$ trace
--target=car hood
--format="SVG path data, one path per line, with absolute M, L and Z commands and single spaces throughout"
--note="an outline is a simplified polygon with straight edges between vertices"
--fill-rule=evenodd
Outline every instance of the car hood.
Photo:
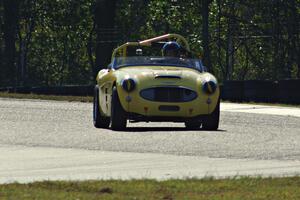
M 190 87 L 197 87 L 203 83 L 201 82 L 212 80 L 216 82 L 215 77 L 209 73 L 206 72 L 202 73 L 198 71 L 193 69 L 180 67 L 156 66 L 151 67 L 147 66 L 135 66 L 133 67 L 127 67 L 121 68 L 115 71 L 117 80 L 117 82 L 121 83 L 121 81 L 125 79 L 130 78 L 134 79 L 139 85 L 143 85 L 145 87 L 155 86 L 162 85 L 176 85 Z

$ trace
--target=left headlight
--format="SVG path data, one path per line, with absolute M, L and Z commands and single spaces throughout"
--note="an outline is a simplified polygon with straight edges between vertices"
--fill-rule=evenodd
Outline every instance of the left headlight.
M 217 88 L 217 83 L 213 81 L 207 81 L 205 82 L 204 82 L 202 87 L 203 87 L 204 94 L 205 93 L 209 95 L 213 94 L 213 92 L 214 94 Z
M 133 91 L 135 89 L 136 85 L 136 83 L 133 79 L 129 78 L 130 79 L 124 79 L 121 83 L 122 88 L 126 91 L 129 92 Z

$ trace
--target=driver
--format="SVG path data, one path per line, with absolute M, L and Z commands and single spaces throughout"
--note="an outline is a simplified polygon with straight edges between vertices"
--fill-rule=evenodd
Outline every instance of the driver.
M 168 41 L 170 42 L 165 43 L 162 49 L 163 55 L 163 56 L 168 57 L 180 57 L 180 53 L 181 47 L 177 42 L 173 41 Z

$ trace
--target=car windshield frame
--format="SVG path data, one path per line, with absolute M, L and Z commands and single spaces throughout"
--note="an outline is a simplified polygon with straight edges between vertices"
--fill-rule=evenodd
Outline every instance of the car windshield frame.
M 179 67 L 192 69 L 196 70 L 200 72 L 205 72 L 207 71 L 201 60 L 202 59 L 188 58 L 169 57 L 155 56 L 134 56 L 130 57 L 115 57 L 112 62 L 111 67 L 116 70 L 122 68 L 126 67 L 139 66 L 151 66 L 155 67 L 158 66 Z

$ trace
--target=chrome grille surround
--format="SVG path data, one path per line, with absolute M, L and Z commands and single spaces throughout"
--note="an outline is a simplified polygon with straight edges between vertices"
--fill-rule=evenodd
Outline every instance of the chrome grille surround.
M 197 98 L 197 93 L 194 91 L 188 88 L 179 86 L 157 86 L 159 87 L 154 87 L 141 90 L 140 92 L 140 96 L 145 99 L 150 101 L 159 102 L 171 102 L 169 103 L 176 102 L 188 102 L 193 100 Z

